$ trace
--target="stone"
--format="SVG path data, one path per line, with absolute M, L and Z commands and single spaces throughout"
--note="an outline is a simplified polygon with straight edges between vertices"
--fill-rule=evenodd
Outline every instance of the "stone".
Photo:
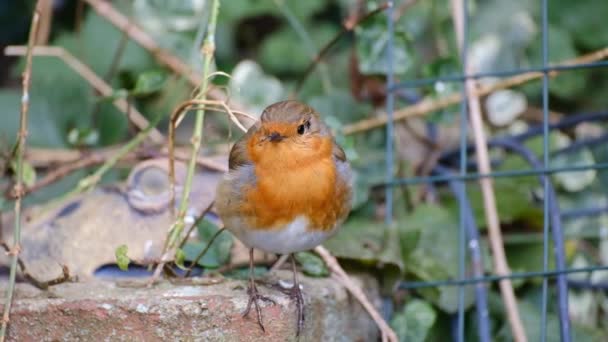
M 295 341 L 296 316 L 295 305 L 277 283 L 279 279 L 292 279 L 289 271 L 277 271 L 260 280 L 258 288 L 262 294 L 271 298 L 276 304 L 261 302 L 266 333 L 262 331 L 257 324 L 254 309 L 246 318 L 241 315 L 247 304 L 246 281 L 220 278 L 213 281 L 195 280 L 177 283 L 164 281 L 150 288 L 146 287 L 145 280 L 119 281 L 95 281 L 61 284 L 44 291 L 37 290 L 28 284 L 17 284 L 8 333 L 8 341 Z M 306 306 L 306 320 L 300 341 L 374 341 L 378 339 L 377 327 L 359 303 L 333 278 L 311 278 L 300 275 Z M 365 290 L 374 305 L 379 306 L 381 302 L 377 283 L 371 276 L 361 275 L 354 278 Z M 5 292 L 6 282 L 0 285 L 1 292 Z

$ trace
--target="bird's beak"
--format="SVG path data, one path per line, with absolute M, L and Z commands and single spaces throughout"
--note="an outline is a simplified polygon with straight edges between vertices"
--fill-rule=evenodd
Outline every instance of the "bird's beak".
M 279 142 L 284 139 L 284 136 L 277 132 L 272 132 L 272 133 L 268 135 L 268 140 L 272 142 Z

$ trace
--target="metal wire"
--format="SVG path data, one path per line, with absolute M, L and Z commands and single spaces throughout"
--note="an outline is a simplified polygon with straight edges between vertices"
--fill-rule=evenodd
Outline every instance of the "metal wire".
M 543 278 L 543 279 L 556 277 L 560 275 L 579 273 L 588 273 L 598 271 L 608 271 L 608 265 L 596 265 L 598 266 L 593 266 L 577 268 L 571 268 L 560 270 L 547 271 L 525 272 L 511 273 L 513 274 L 502 276 L 494 275 L 490 275 L 482 277 L 475 277 L 462 280 L 442 280 L 434 281 L 412 282 L 402 282 L 399 286 L 400 289 L 414 289 L 434 287 L 472 285 L 482 283 L 491 283 L 500 281 L 506 279 L 526 279 Z
M 570 71 L 575 70 L 608 67 L 608 61 L 601 61 L 597 62 L 585 63 L 569 65 L 560 65 L 532 68 L 525 68 L 513 70 L 487 72 L 481 73 L 477 73 L 470 75 L 454 75 L 442 76 L 431 78 L 426 78 L 406 81 L 398 83 L 387 89 L 394 90 L 401 88 L 415 88 L 423 86 L 432 85 L 438 82 L 462 82 L 469 79 L 473 79 L 477 80 L 487 78 L 501 78 L 519 75 L 526 73 L 532 73 L 536 72 L 541 73 L 548 73 L 556 71 Z
M 386 178 L 388 182 L 392 182 L 394 176 L 393 173 L 393 145 L 394 125 L 393 121 L 394 107 L 394 92 L 387 92 L 386 105 L 388 120 L 386 127 Z M 394 53 L 394 40 L 393 3 L 391 0 L 386 11 L 387 23 L 387 29 L 389 33 L 386 60 L 387 67 L 390 71 L 387 76 L 387 87 L 389 88 L 393 87 L 394 79 L 394 69 L 393 65 Z M 388 226 L 392 223 L 393 217 L 393 191 L 392 187 L 386 187 L 385 194 L 386 209 L 385 216 L 385 222 Z
M 470 255 L 473 273 L 475 277 L 483 277 L 484 270 L 478 230 L 470 203 L 467 197 L 465 189 L 465 183 L 461 181 L 449 181 L 450 188 L 454 195 L 464 207 L 466 223 L 467 241 L 470 251 Z M 476 308 L 478 320 L 478 334 L 481 342 L 491 341 L 488 304 L 487 303 L 487 289 L 485 283 L 477 283 L 475 286 Z M 435 172 L 448 175 L 452 172 L 448 169 L 437 165 L 434 170 Z M 464 279 L 464 275 L 459 275 L 459 279 Z M 461 286 L 462 290 L 465 287 Z M 464 334 L 464 329 L 461 333 Z
M 596 164 L 580 165 L 575 165 L 559 167 L 553 167 L 537 169 L 495 171 L 487 174 L 477 173 L 469 173 L 465 175 L 449 175 L 451 176 L 442 175 L 422 177 L 402 178 L 395 179 L 391 182 L 383 183 L 377 185 L 382 186 L 391 187 L 405 185 L 411 185 L 427 183 L 431 182 L 432 183 L 444 182 L 452 180 L 465 180 L 463 181 L 477 180 L 481 178 L 506 178 L 532 176 L 543 174 L 551 174 L 563 172 L 569 172 L 595 170 L 602 170 L 608 168 L 608 163 L 594 163 Z
M 464 279 L 466 272 L 466 264 L 465 266 L 466 255 L 465 240 L 466 236 L 465 232 L 468 221 L 467 201 L 459 201 L 459 271 L 459 279 Z M 467 157 L 468 151 L 467 147 L 468 125 L 468 111 L 467 100 L 462 100 L 460 108 L 460 128 L 461 132 L 460 139 L 460 175 L 466 178 L 467 172 Z M 466 74 L 467 59 L 469 42 L 468 11 L 468 1 L 464 0 L 463 3 L 464 8 L 461 20 L 463 21 L 463 32 L 461 54 L 461 62 L 462 72 Z M 457 341 L 461 342 L 464 341 L 464 300 L 465 288 L 460 285 L 458 295 L 458 330 Z M 457 181 L 459 189 L 462 193 L 463 199 L 467 197 L 466 192 L 466 183 L 462 181 Z M 468 99 L 467 89 L 464 80 L 460 85 L 463 99 Z M 477 297 L 478 304 L 481 305 L 478 298 Z
M 543 167 L 547 168 L 549 164 L 549 150 L 550 146 L 549 137 L 549 116 L 548 112 L 549 100 L 548 96 L 549 80 L 547 71 L 543 71 L 542 86 L 543 133 Z M 550 227 L 549 216 L 550 199 L 547 195 L 550 187 L 548 176 L 542 180 L 544 197 L 543 202 L 543 271 L 547 271 L 549 267 L 548 249 L 549 243 L 549 231 Z M 548 27 L 547 0 L 542 0 L 542 65 L 544 69 L 548 64 Z M 548 301 L 548 279 L 544 277 L 542 283 L 541 322 L 541 342 L 546 341 L 547 309 Z
M 548 0 L 538 0 L 541 7 L 542 53 L 542 66 L 536 67 L 477 73 L 468 76 L 463 67 L 462 74 L 428 78 L 406 80 L 396 83 L 394 79 L 392 55 L 394 51 L 393 41 L 394 29 L 392 5 L 386 10 L 389 34 L 386 62 L 389 68 L 386 87 L 387 91 L 386 109 L 388 118 L 386 130 L 386 182 L 376 185 L 385 188 L 386 200 L 386 223 L 392 222 L 393 212 L 393 190 L 395 186 L 426 184 L 432 188 L 441 183 L 448 186 L 459 203 L 459 242 L 458 279 L 452 279 L 418 282 L 401 282 L 399 288 L 412 289 L 448 286 L 458 286 L 458 310 L 452 322 L 452 335 L 456 341 L 465 341 L 465 324 L 464 291 L 466 286 L 475 285 L 475 298 L 479 341 L 491 341 L 487 304 L 487 284 L 505 279 L 523 279 L 542 278 L 541 315 L 541 341 L 546 341 L 549 300 L 549 278 L 556 278 L 557 298 L 556 306 L 559 319 L 561 341 L 571 341 L 571 329 L 568 311 L 568 286 L 591 289 L 607 289 L 608 285 L 581 281 L 568 281 L 567 274 L 608 270 L 608 266 L 599 265 L 581 268 L 567 268 L 564 247 L 564 234 L 561 221 L 608 214 L 608 206 L 572 209 L 561 213 L 554 188 L 549 176 L 561 172 L 579 172 L 591 170 L 603 170 L 608 168 L 608 162 L 599 162 L 583 165 L 551 166 L 551 158 L 578 152 L 582 149 L 601 145 L 608 142 L 608 133 L 597 137 L 576 140 L 566 148 L 551 152 L 549 134 L 553 130 L 568 128 L 583 122 L 608 120 L 608 112 L 568 115 L 556 123 L 549 123 L 549 85 L 551 73 L 608 67 L 608 61 L 585 63 L 566 63 L 559 65 L 549 65 Z M 479 236 L 466 189 L 466 182 L 488 177 L 497 178 L 530 177 L 537 176 L 543 188 L 543 229 L 542 236 L 543 248 L 542 271 L 515 273 L 506 276 L 484 275 L 479 244 Z M 530 164 L 530 168 L 519 170 L 504 170 L 483 174 L 475 171 L 476 163 L 468 158 L 469 153 L 474 152 L 474 146 L 467 141 L 468 123 L 466 81 L 493 77 L 501 78 L 519 75 L 528 73 L 542 73 L 542 124 L 530 128 L 521 134 L 494 138 L 487 143 L 490 147 L 504 149 L 519 155 Z M 459 148 L 442 154 L 431 175 L 423 177 L 399 178 L 393 176 L 393 141 L 394 127 L 393 120 L 395 96 L 400 96 L 405 89 L 429 86 L 438 82 L 460 82 L 462 99 L 460 109 L 460 135 Z M 469 36 L 468 0 L 464 0 L 464 34 L 461 59 L 462 65 L 466 65 Z M 532 137 L 541 137 L 543 146 L 542 161 L 522 144 Z M 549 253 L 551 242 L 556 266 L 554 270 L 549 269 Z M 467 242 L 469 247 L 469 257 L 472 276 L 467 278 Z M 432 128 L 427 130 L 429 139 L 435 142 L 435 135 Z M 501 160 L 494 160 L 496 164 L 500 166 Z

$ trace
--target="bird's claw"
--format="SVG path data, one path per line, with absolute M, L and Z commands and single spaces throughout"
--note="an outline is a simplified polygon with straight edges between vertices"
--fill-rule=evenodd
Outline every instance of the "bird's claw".
M 249 298 L 247 306 L 245 310 L 242 315 L 244 318 L 248 315 L 250 311 L 252 306 L 255 306 L 257 317 L 258 326 L 259 325 L 263 332 L 266 332 L 263 323 L 263 319 L 262 315 L 261 308 L 258 301 L 260 300 L 274 304 L 277 303 L 272 299 L 259 293 L 255 284 L 249 286 L 247 291 Z
M 290 291 L 289 295 L 293 301 L 294 299 L 296 303 L 297 317 L 297 327 L 296 336 L 299 336 L 303 328 L 305 317 L 305 312 L 304 308 L 305 308 L 302 292 L 299 286 L 293 286 Z

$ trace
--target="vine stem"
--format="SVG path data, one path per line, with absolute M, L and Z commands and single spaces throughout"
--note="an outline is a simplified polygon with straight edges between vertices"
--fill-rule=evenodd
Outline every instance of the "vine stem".
M 205 108 L 199 108 L 196 113 L 193 133 L 191 139 L 192 149 L 183 190 L 176 220 L 170 229 L 167 237 L 165 241 L 163 255 L 152 276 L 151 283 L 155 282 L 158 278 L 165 264 L 175 253 L 180 236 L 185 226 L 184 220 L 188 206 L 192 183 L 196 165 L 197 158 L 201 145 Z M 215 33 L 218 14 L 220 5 L 219 0 L 213 0 L 211 7 L 211 13 L 208 25 L 207 34 L 202 47 L 201 52 L 203 56 L 203 66 L 201 84 L 195 99 L 203 101 L 206 100 L 209 83 L 210 70 L 215 48 Z M 171 197 L 174 198 L 174 188 L 175 181 L 174 177 L 171 177 Z M 172 171 L 174 167 L 174 159 L 169 157 L 169 167 Z M 170 136 L 170 145 L 172 145 L 173 136 Z M 170 123 L 170 130 L 174 126 Z
M 22 199 L 24 191 L 23 178 L 23 168 L 24 152 L 26 143 L 29 103 L 29 91 L 31 80 L 32 58 L 32 47 L 36 38 L 40 20 L 41 2 L 37 1 L 31 22 L 27 48 L 25 69 L 22 75 L 22 94 L 20 116 L 20 126 L 17 138 L 17 145 L 15 151 L 17 160 L 16 167 L 16 183 L 14 187 L 15 203 L 14 209 L 15 215 L 15 219 L 13 241 L 13 245 L 8 253 L 11 257 L 9 278 L 0 331 L 0 342 L 5 340 L 10 315 L 10 311 L 13 299 L 17 268 L 19 258 L 21 234 L 21 213 Z

